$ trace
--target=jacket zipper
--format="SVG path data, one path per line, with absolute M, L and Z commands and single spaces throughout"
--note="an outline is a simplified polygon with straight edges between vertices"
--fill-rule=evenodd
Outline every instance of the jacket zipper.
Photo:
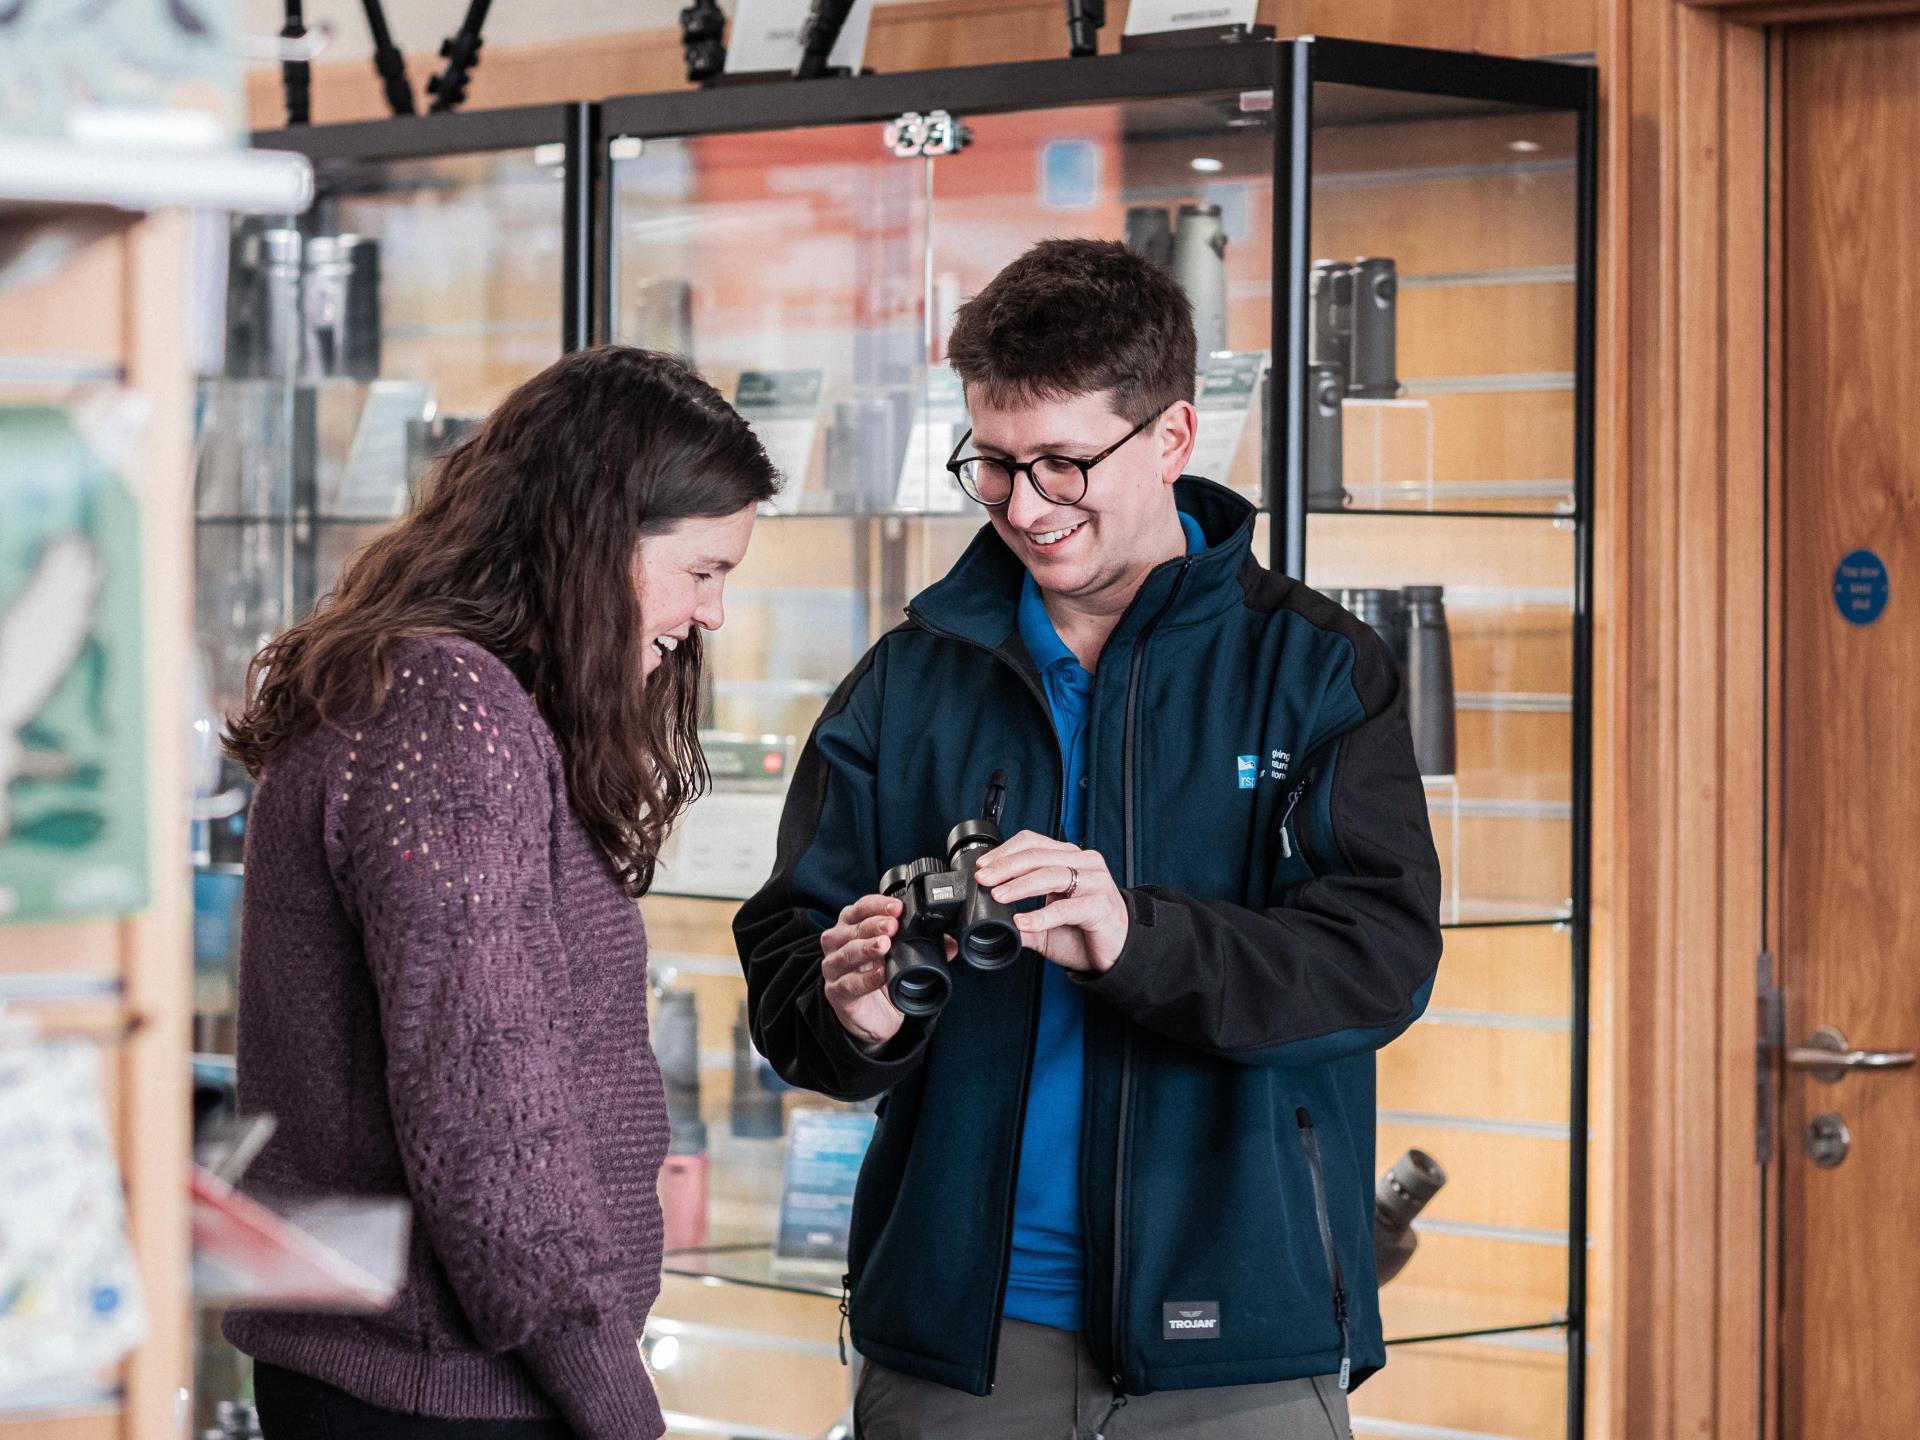
M 1050 833 L 1057 836 L 1062 824 L 1066 759 L 1053 724 L 1051 708 L 1040 686 L 1007 651 L 982 645 L 970 638 L 928 623 L 921 615 L 909 610 L 909 618 L 928 632 L 984 651 L 1003 663 L 1017 675 L 1045 714 L 1049 733 L 1054 737 L 1058 764 Z M 1024 1123 L 1016 1125 L 1014 1150 L 1006 1181 L 1004 1208 L 1010 1219 L 1003 1240 L 987 1350 L 987 1383 L 990 1394 L 996 1383 L 998 1346 L 1011 1261 L 1012 1216 L 1021 1157 Z M 1029 1011 L 1029 1019 L 1016 1113 L 1023 1118 L 1036 1046 L 1043 970 L 1036 969 Z
M 1338 1376 L 1339 1389 L 1344 1393 L 1349 1386 L 1351 1368 L 1347 1293 L 1332 1234 L 1322 1162 L 1316 1133 L 1310 1113 L 1304 1106 L 1296 1109 L 1296 1119 L 1310 1170 L 1316 1218 L 1333 1293 L 1333 1312 L 1340 1333 L 1341 1361 Z
M 1308 769 L 1296 784 L 1288 797 L 1280 823 L 1280 836 L 1284 858 L 1293 858 L 1293 846 L 1289 835 L 1288 826 L 1297 808 L 1318 775 L 1318 767 Z M 1303 833 L 1301 843 L 1303 858 L 1306 850 L 1305 838 Z
M 1125 1403 L 1124 1372 L 1124 1253 L 1127 1159 L 1130 1125 L 1133 1044 L 1131 1024 L 1124 1025 L 1118 1116 L 1113 1217 L 1113 1263 L 1110 1281 L 1110 1341 L 1113 1372 L 1110 1376 L 1115 1398 L 1108 1416 Z M 1135 777 L 1136 719 L 1141 678 L 1147 647 L 1162 618 L 1175 606 L 1192 563 L 1190 559 L 1183 559 L 1166 602 L 1142 630 L 1132 655 L 1127 692 L 1123 738 L 1123 848 L 1125 885 L 1130 889 L 1138 883 L 1135 835 Z

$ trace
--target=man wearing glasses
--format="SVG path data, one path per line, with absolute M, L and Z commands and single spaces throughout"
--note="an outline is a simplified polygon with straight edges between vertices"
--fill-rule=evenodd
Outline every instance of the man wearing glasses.
M 1181 474 L 1195 442 L 1195 343 L 1188 300 L 1170 277 L 1115 243 L 1056 239 L 1026 252 L 960 310 L 948 348 L 974 423 L 948 467 L 990 520 L 948 575 L 925 591 L 833 695 L 794 773 L 773 877 L 735 919 L 756 1043 L 788 1081 L 844 1099 L 883 1097 L 853 1208 L 846 1312 L 864 1367 L 854 1412 L 865 1437 L 1346 1437 L 1346 1389 L 1384 1363 L 1371 1244 L 1375 1053 L 1425 1007 L 1440 953 L 1438 870 L 1394 659 L 1370 629 L 1323 597 L 1262 567 L 1250 552 L 1254 510 L 1231 491 Z M 902 910 L 876 883 L 885 869 L 942 851 L 950 827 L 976 816 L 997 778 L 1007 839 L 980 862 L 976 879 L 1015 908 L 1024 952 L 1004 969 L 953 968 L 950 1000 L 935 1015 L 903 1015 L 888 996 L 886 963 Z

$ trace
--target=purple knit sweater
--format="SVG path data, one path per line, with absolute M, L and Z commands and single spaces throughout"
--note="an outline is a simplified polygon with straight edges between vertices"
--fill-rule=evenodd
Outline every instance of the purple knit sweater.
M 394 1306 L 376 1317 L 232 1311 L 224 1332 L 246 1354 L 326 1381 L 374 1405 L 429 1416 L 501 1419 L 560 1415 L 587 1440 L 653 1440 L 665 1427 L 636 1343 L 660 1282 L 662 1232 L 656 1185 L 669 1134 L 661 1081 L 647 1035 L 645 930 L 605 856 L 570 812 L 555 739 L 511 671 L 480 647 L 451 638 L 407 640 L 394 654 L 390 695 L 370 721 L 316 729 L 273 764 L 256 793 L 248 834 L 238 1021 L 240 1105 L 277 1116 L 278 1130 L 246 1176 L 249 1188 L 286 1194 L 410 1196 L 415 1219 L 406 1279 Z

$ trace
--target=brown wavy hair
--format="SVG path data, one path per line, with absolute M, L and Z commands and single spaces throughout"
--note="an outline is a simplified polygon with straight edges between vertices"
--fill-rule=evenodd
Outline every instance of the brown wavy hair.
M 779 479 L 758 439 L 718 392 L 674 357 L 632 347 L 604 346 L 573 352 L 513 390 L 481 426 L 435 465 L 412 512 L 350 559 L 337 585 L 308 618 L 278 636 L 252 659 L 244 709 L 230 720 L 224 749 L 256 779 L 286 749 L 320 724 L 344 724 L 379 711 L 391 682 L 391 649 L 406 636 L 460 635 L 516 665 L 559 744 L 572 810 L 612 861 L 630 895 L 646 893 L 668 828 L 710 782 L 697 731 L 703 649 L 696 631 L 644 679 L 643 647 L 651 643 L 633 584 L 636 542 L 692 518 L 729 516 L 776 493 Z

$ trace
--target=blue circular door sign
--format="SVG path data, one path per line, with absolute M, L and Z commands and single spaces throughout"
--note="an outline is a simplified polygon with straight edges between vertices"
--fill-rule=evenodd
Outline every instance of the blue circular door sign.
M 1842 616 L 1850 623 L 1862 626 L 1872 624 L 1880 618 L 1888 602 L 1889 582 L 1886 566 L 1880 557 L 1871 550 L 1861 549 L 1848 554 L 1837 567 L 1833 583 L 1834 601 Z

